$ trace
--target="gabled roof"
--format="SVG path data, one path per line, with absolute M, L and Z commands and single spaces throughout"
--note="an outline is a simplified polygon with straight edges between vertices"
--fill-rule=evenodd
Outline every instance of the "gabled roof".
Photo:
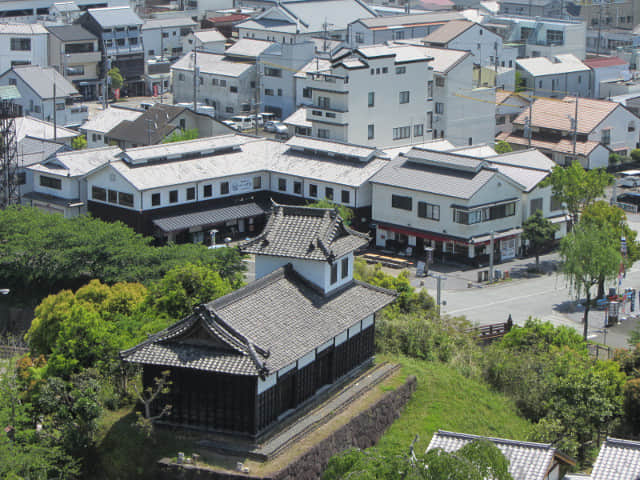
M 447 22 L 451 20 L 464 18 L 460 12 L 448 11 L 446 12 L 433 12 L 405 15 L 393 15 L 360 19 L 355 21 L 373 30 L 380 30 L 387 29 L 391 27 L 401 26 L 406 27 L 427 25 Z
M 26 136 L 19 141 L 17 145 L 22 167 L 27 167 L 42 162 L 55 155 L 56 153 L 71 150 L 69 146 L 48 140 L 39 139 Z
M 451 20 L 440 27 L 433 32 L 422 39 L 426 43 L 430 44 L 443 45 L 443 46 L 453 40 L 476 24 L 467 20 Z
M 472 54 L 468 51 L 458 50 L 453 49 L 428 46 L 430 47 L 423 47 L 425 54 L 432 58 L 430 64 L 436 73 L 447 74 L 452 69 Z M 396 42 L 400 44 L 404 42 Z
M 48 31 L 63 42 L 82 41 L 94 41 L 98 40 L 97 36 L 87 30 L 78 24 L 71 24 L 73 25 L 53 26 L 47 27 Z
M 86 175 L 91 172 L 117 158 L 117 154 L 121 152 L 120 148 L 116 146 L 109 146 L 101 148 L 89 149 L 59 153 L 53 158 L 47 160 L 37 165 L 33 165 L 31 169 L 39 172 L 72 177 L 77 177 Z
M 162 104 L 155 104 L 139 116 L 133 120 L 123 120 L 105 134 L 108 138 L 122 141 L 126 141 L 137 144 L 150 145 L 158 143 L 178 127 L 170 123 L 179 115 L 188 109 L 184 107 Z
M 20 78 L 42 99 L 52 99 L 54 96 L 54 83 L 56 87 L 56 97 L 60 99 L 70 96 L 79 95 L 78 91 L 69 81 L 53 68 L 33 65 L 25 65 L 21 66 L 13 66 L 11 70 L 6 72 L 3 76 L 12 71 Z
M 613 438 L 608 437 L 601 447 L 598 457 L 593 467 L 590 480 L 637 480 L 640 476 L 640 442 Z
M 86 10 L 90 14 L 101 27 L 106 28 L 133 25 L 143 25 L 143 20 L 135 13 L 131 7 L 127 6 L 120 6 L 116 7 L 94 8 Z
M 573 461 L 559 452 L 556 448 L 549 444 L 516 441 L 507 439 L 488 437 L 439 430 L 432 438 L 427 451 L 439 448 L 447 452 L 455 452 L 467 444 L 477 440 L 487 440 L 493 443 L 503 454 L 509 462 L 509 472 L 514 480 L 544 480 L 558 459 L 568 465 L 576 465 Z
M 337 210 L 331 209 L 279 205 L 274 203 L 272 211 L 262 233 L 239 247 L 242 252 L 253 254 L 332 262 L 336 259 L 368 244 L 369 239 L 367 235 L 353 230 L 345 225 Z
M 194 37 L 198 39 L 201 43 L 220 42 L 225 42 L 226 38 L 218 29 L 215 28 L 211 29 L 203 30 L 194 32 Z
M 16 133 L 16 137 L 18 141 L 28 136 L 36 139 L 51 140 L 55 137 L 57 142 L 63 142 L 74 138 L 78 136 L 78 132 L 59 126 L 56 127 L 56 131 L 54 136 L 54 127 L 53 123 L 44 120 L 29 116 L 15 118 Z
M 252 68 L 255 68 L 255 64 L 230 60 L 225 55 L 198 51 L 197 56 L 197 64 L 201 73 L 213 74 L 232 77 L 238 77 Z M 193 71 L 194 56 L 193 52 L 189 52 L 172 65 L 170 69 Z
M 21 98 L 20 92 L 15 85 L 0 85 L 0 100 L 15 100 Z
M 286 367 L 393 301 L 395 293 L 355 281 L 325 296 L 312 284 L 287 265 L 230 294 L 196 308 L 193 314 L 131 349 L 121 352 L 121 358 L 126 362 L 157 365 L 231 374 L 262 377 Z
M 547 150 L 566 155 L 573 155 L 573 144 L 571 140 L 565 138 L 555 141 L 541 140 L 532 138 L 530 145 L 531 147 L 540 149 Z M 576 141 L 575 155 L 588 156 L 599 146 L 605 147 L 600 142 L 588 140 L 583 142 L 581 141 Z M 496 140 L 502 140 L 512 144 L 526 146 L 530 144 L 527 138 L 508 132 L 501 132 L 496 138 Z
M 270 41 L 244 38 L 239 40 L 231 46 L 225 50 L 225 55 L 237 57 L 244 57 L 252 59 L 255 59 L 274 43 Z
M 79 129 L 83 131 L 93 131 L 106 133 L 112 129 L 123 121 L 134 121 L 144 113 L 139 110 L 133 110 L 126 108 L 121 108 L 114 106 L 112 106 L 104 110 L 96 112 L 89 121 L 85 122 Z
M 605 100 L 590 99 L 579 97 L 579 98 L 567 96 L 562 99 L 553 99 L 539 98 L 534 101 L 531 107 L 531 126 L 563 131 L 573 131 L 571 121 L 575 115 L 576 106 L 575 102 L 578 101 L 577 116 L 577 133 L 589 134 L 617 108 L 624 108 L 618 103 Z M 529 111 L 525 110 L 512 123 L 519 125 L 524 125 L 526 119 L 529 115 Z

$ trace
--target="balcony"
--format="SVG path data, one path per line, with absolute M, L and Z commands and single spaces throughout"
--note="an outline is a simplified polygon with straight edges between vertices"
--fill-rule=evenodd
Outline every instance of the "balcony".
M 101 61 L 101 51 L 95 51 L 91 52 L 74 53 L 64 54 L 63 59 L 63 64 L 67 65 L 86 64 L 97 63 Z
M 348 78 L 346 78 L 329 74 L 319 73 L 307 73 L 306 79 L 313 82 L 309 85 L 313 88 L 321 88 L 325 90 L 340 92 L 348 92 Z
M 306 121 L 321 121 L 326 123 L 330 123 L 338 125 L 344 125 L 348 124 L 348 119 L 349 111 L 342 111 L 310 105 L 306 109 Z

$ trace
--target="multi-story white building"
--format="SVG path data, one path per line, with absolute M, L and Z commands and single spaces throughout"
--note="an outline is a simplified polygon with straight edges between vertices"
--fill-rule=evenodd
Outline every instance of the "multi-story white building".
M 169 17 L 171 18 L 151 19 L 146 19 L 141 29 L 146 58 L 157 56 L 175 59 L 179 57 L 183 54 L 184 40 L 187 36 L 192 35 L 197 25 L 190 17 Z
M 98 85 L 101 81 L 99 68 L 102 57 L 98 44 L 98 38 L 80 25 L 75 25 L 54 26 L 48 27 L 49 33 L 49 65 L 57 70 L 75 86 L 85 99 L 95 99 L 98 91 Z
M 125 6 L 129 5 L 129 0 L 101 0 L 97 2 L 94 0 L 74 0 L 71 5 L 67 6 L 64 2 L 58 2 L 54 0 L 8 0 L 0 3 L 0 17 L 3 21 L 15 24 L 23 24 L 40 22 L 44 21 L 63 22 L 69 21 L 73 19 L 78 11 L 85 11 L 89 8 Z
M 29 65 L 48 66 L 48 30 L 39 24 L 10 24 L 2 23 L 0 26 L 0 74 L 14 66 L 21 65 Z
M 452 257 L 462 261 L 485 265 L 489 263 L 489 247 L 492 242 L 495 250 L 494 261 L 506 260 L 517 255 L 521 246 L 522 222 L 538 209 L 545 216 L 561 226 L 556 235 L 557 239 L 566 233 L 566 216 L 561 204 L 553 200 L 550 187 L 540 187 L 540 182 L 550 174 L 553 162 L 534 149 L 501 155 L 491 154 L 490 149 L 474 147 L 442 151 L 431 149 L 426 146 L 413 148 L 405 154 L 400 154 L 372 178 L 372 220 L 376 225 L 376 245 L 383 248 L 402 249 L 411 248 L 413 253 L 424 258 L 424 247 L 434 248 L 434 258 Z
M 430 64 L 431 58 L 425 47 L 415 45 L 389 44 L 387 45 L 364 46 L 354 50 L 342 49 L 323 68 L 313 69 L 314 60 L 306 67 L 304 78 L 299 78 L 299 87 L 311 101 L 307 111 L 307 119 L 312 125 L 312 136 L 367 146 L 391 146 L 421 143 L 431 137 L 432 101 L 427 88 L 433 78 L 433 70 Z
M 575 56 L 571 54 L 557 55 L 550 59 L 545 57 L 518 59 L 516 63 L 525 88 L 532 91 L 535 96 L 539 96 L 555 98 L 562 98 L 568 95 L 576 95 L 582 97 L 591 97 L 593 92 L 591 86 L 591 69 Z
M 21 98 L 13 101 L 21 107 L 24 115 L 31 115 L 44 120 L 54 122 L 60 126 L 80 126 L 88 117 L 88 107 L 80 104 L 81 96 L 72 84 L 53 68 L 26 65 L 14 67 L 0 75 L 0 85 L 15 85 L 20 93 Z
M 308 41 L 299 43 L 290 44 L 280 43 L 274 43 L 258 56 L 258 74 L 260 84 L 259 88 L 261 109 L 266 112 L 275 113 L 280 119 L 285 119 L 295 111 L 297 106 L 296 99 L 296 73 L 315 56 L 315 43 Z

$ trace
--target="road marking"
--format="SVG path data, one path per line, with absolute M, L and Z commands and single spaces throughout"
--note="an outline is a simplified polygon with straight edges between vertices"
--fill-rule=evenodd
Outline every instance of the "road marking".
M 468 307 L 456 310 L 450 311 L 444 312 L 449 315 L 455 314 L 471 310 L 475 310 L 495 305 L 507 303 L 527 298 L 543 295 L 554 292 L 558 292 L 560 289 L 556 288 L 551 289 L 526 295 L 518 296 L 514 296 L 507 299 L 492 302 L 478 305 L 478 304 Z

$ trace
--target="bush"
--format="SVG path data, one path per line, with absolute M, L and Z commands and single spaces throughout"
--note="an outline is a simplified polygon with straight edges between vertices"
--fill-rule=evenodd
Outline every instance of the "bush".
M 633 161 L 637 162 L 640 161 L 640 149 L 635 149 L 631 151 L 630 155 Z

